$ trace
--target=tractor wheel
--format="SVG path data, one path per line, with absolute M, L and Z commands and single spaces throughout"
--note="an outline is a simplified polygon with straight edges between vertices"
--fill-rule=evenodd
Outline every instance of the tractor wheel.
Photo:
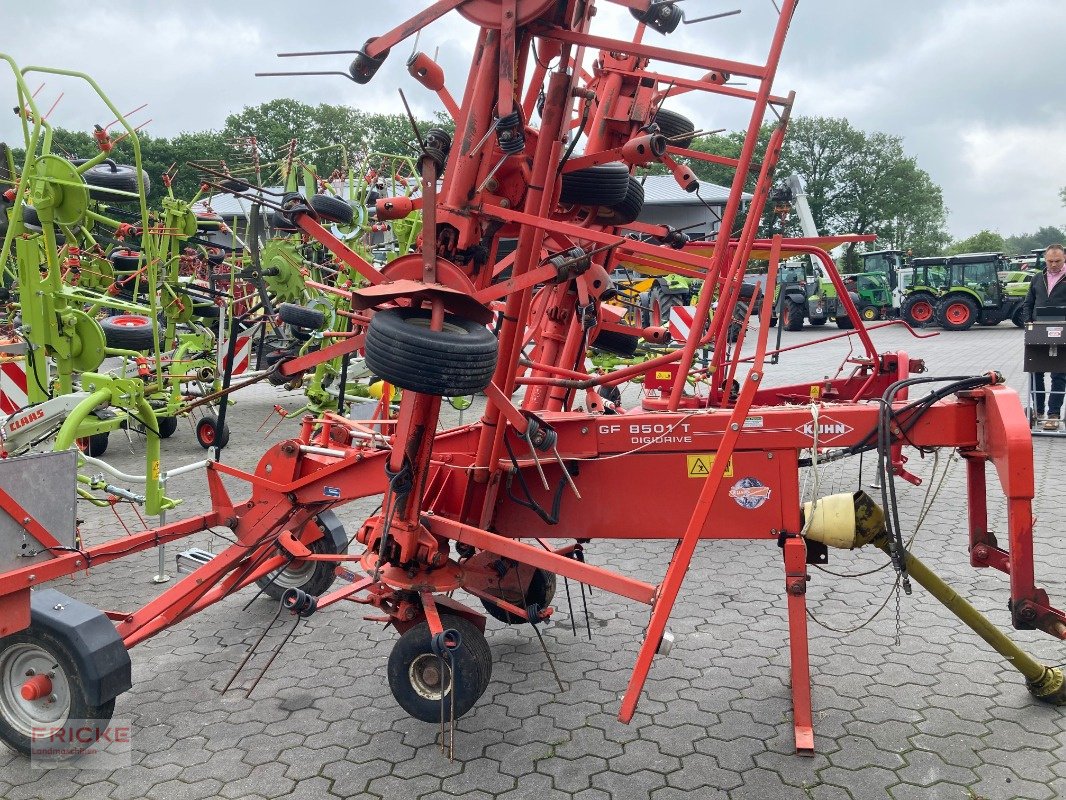
M 727 341 L 730 343 L 736 343 L 739 339 L 744 325 L 744 321 L 748 308 L 747 304 L 739 300 L 734 307 L 733 318 L 729 326 L 727 334 Z
M 89 195 L 91 199 L 109 203 L 126 203 L 137 202 L 138 184 L 136 167 L 132 166 L 105 162 L 97 165 L 82 173 L 82 177 L 89 186 Z M 142 170 L 141 174 L 145 196 L 151 192 L 151 185 L 148 173 Z M 134 196 L 123 195 L 115 192 L 131 192 Z
M 933 299 L 929 294 L 921 293 L 907 296 L 903 301 L 901 308 L 901 316 L 911 326 L 917 328 L 925 327 L 933 322 L 935 317 L 935 308 Z
M 626 196 L 621 203 L 600 207 L 596 221 L 605 225 L 622 226 L 636 221 L 642 211 L 644 203 L 644 189 L 642 185 L 636 178 L 630 177 Z
M 282 303 L 277 308 L 280 318 L 286 323 L 294 327 L 315 330 L 320 329 L 325 323 L 325 315 L 317 310 L 289 303 Z
M 98 457 L 104 454 L 108 450 L 109 432 L 104 432 L 77 439 L 75 444 L 82 452 L 91 457 Z
M 1025 312 L 1024 305 L 1019 305 L 1013 312 L 1011 316 L 1011 321 L 1016 327 L 1023 328 L 1025 325 Z
M 959 331 L 968 329 L 974 325 L 977 320 L 978 310 L 975 302 L 967 296 L 956 296 L 943 299 L 936 306 L 936 318 L 939 325 L 946 330 Z
M 159 434 L 160 438 L 170 438 L 176 432 L 178 425 L 178 421 L 177 417 L 158 417 L 157 420 Z
M 877 320 L 879 317 L 879 313 L 876 306 L 866 305 L 859 308 L 859 315 L 862 320 L 868 322 Z
M 681 114 L 665 109 L 660 108 L 654 115 L 653 122 L 658 125 L 661 133 L 670 141 L 669 145 L 687 149 L 692 143 L 695 127 L 691 120 Z
M 309 202 L 312 209 L 324 220 L 350 226 L 354 219 L 354 212 L 351 206 L 341 198 L 326 194 L 310 196 Z
M 492 661 L 491 652 L 482 632 L 467 619 L 452 615 L 441 614 L 441 622 L 445 631 L 452 630 L 459 634 L 459 644 L 451 652 L 452 670 L 447 660 L 433 652 L 431 635 L 428 624 L 424 621 L 406 631 L 395 644 L 388 660 L 387 674 L 391 691 L 400 706 L 413 717 L 425 722 L 436 723 L 458 719 L 469 711 L 485 691 L 491 677 Z
M 785 329 L 789 331 L 800 331 L 803 327 L 806 311 L 804 304 L 796 302 L 789 301 L 785 311 Z
M 815 327 L 819 327 L 823 326 L 828 322 L 828 318 L 814 318 L 809 320 L 810 324 Z
M 597 206 L 612 207 L 624 203 L 630 190 L 630 178 L 628 166 L 620 162 L 610 162 L 577 170 L 563 174 L 560 201 L 562 205 Z
M 597 350 L 624 358 L 630 358 L 635 355 L 639 342 L 640 337 L 609 330 L 600 330 L 592 340 L 589 345 Z
M 257 581 L 264 594 L 275 600 L 280 600 L 285 591 L 291 588 L 299 589 L 312 596 L 320 596 L 332 586 L 336 578 L 337 562 L 321 561 L 294 561 L 292 564 L 267 575 Z M 339 553 L 337 541 L 324 529 L 322 537 L 307 545 L 312 553 L 324 555 L 335 555 Z
M 100 325 L 104 332 L 106 345 L 112 348 L 139 351 L 145 351 L 153 348 L 155 340 L 155 333 L 152 319 L 144 316 L 129 314 L 124 314 L 100 319 Z
M 217 418 L 214 414 L 207 414 L 198 421 L 195 427 L 195 435 L 200 446 L 206 450 L 216 446 L 220 449 L 225 448 L 228 443 L 230 433 L 228 425 L 224 425 L 220 432 L 216 432 Z
M 847 314 L 844 314 L 835 318 L 836 325 L 840 329 L 847 330 L 854 329 L 855 325 Z
M 647 315 L 648 325 L 657 327 L 669 325 L 670 313 L 673 308 L 684 305 L 677 296 L 666 294 L 658 287 L 654 287 L 649 293 L 647 302 L 648 316 Z
M 83 670 L 65 643 L 49 628 L 35 622 L 27 629 L 0 639 L 0 740 L 15 750 L 26 755 L 32 755 L 35 731 L 62 728 L 72 721 L 78 726 L 79 742 L 88 748 L 104 733 L 113 715 L 115 700 L 111 699 L 99 705 L 92 705 L 85 695 Z M 92 736 L 85 735 L 84 728 L 91 728 Z M 81 742 L 82 736 L 92 741 Z
M 369 324 L 365 342 L 365 362 L 368 369 L 390 384 L 405 390 L 444 397 L 478 393 L 484 389 L 491 380 L 497 361 L 498 343 L 496 337 L 484 325 L 448 314 L 444 314 L 443 331 L 430 330 L 430 312 L 422 309 L 384 309 L 376 313 Z
M 615 384 L 610 386 L 602 386 L 598 387 L 597 392 L 600 397 L 616 406 L 620 406 L 622 402 L 622 393 L 620 387 Z
M 491 594 L 507 602 L 524 609 L 533 604 L 543 608 L 549 606 L 555 595 L 557 584 L 557 578 L 555 574 L 539 568 L 534 569 L 527 590 L 523 593 L 518 585 L 518 571 L 522 567 L 514 566 L 500 578 L 500 585 L 486 590 Z M 488 600 L 480 598 L 482 604 L 489 615 L 502 622 L 513 625 L 528 622 L 525 618 L 514 615 Z

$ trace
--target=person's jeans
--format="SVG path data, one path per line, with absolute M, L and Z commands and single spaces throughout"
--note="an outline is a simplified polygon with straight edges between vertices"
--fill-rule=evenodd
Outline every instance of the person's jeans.
M 1050 417 L 1059 417 L 1063 405 L 1064 395 L 1066 391 L 1066 373 L 1051 373 L 1050 398 L 1047 403 L 1047 412 Z M 1037 413 L 1042 415 L 1045 411 L 1045 396 L 1046 390 L 1045 373 L 1032 373 L 1034 392 L 1034 397 Z

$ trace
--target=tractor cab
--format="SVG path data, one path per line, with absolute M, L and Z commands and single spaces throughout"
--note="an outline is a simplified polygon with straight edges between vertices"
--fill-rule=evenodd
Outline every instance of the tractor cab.
M 993 326 L 1008 318 L 1020 326 L 1024 297 L 1008 296 L 998 272 L 1005 270 L 1008 264 L 1002 253 L 973 253 L 951 256 L 946 259 L 946 283 L 936 303 L 936 322 L 946 330 L 965 330 L 977 323 L 987 326 Z

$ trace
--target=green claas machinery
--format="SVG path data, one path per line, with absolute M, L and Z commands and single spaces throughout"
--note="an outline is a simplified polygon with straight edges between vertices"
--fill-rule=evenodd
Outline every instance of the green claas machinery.
M 973 253 L 942 257 L 920 258 L 912 260 L 913 271 L 910 275 L 901 309 L 902 317 L 913 326 L 938 325 L 946 330 L 967 330 L 975 324 L 994 326 L 1009 318 L 1016 326 L 1021 326 L 1025 294 L 1017 289 L 1008 292 L 999 277 L 999 272 L 1007 269 L 1007 261 L 1001 253 Z

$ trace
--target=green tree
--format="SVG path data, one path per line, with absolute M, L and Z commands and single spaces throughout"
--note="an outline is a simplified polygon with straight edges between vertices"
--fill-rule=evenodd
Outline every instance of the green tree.
M 1027 254 L 1036 249 L 1042 249 L 1051 244 L 1062 243 L 1066 242 L 1066 231 L 1054 226 L 1044 226 L 1034 233 L 1026 233 L 1008 237 L 1005 242 L 1005 251 L 1014 254 Z
M 1004 238 L 998 233 L 984 229 L 971 237 L 953 242 L 947 250 L 948 255 L 968 253 L 1006 252 L 1006 246 Z

